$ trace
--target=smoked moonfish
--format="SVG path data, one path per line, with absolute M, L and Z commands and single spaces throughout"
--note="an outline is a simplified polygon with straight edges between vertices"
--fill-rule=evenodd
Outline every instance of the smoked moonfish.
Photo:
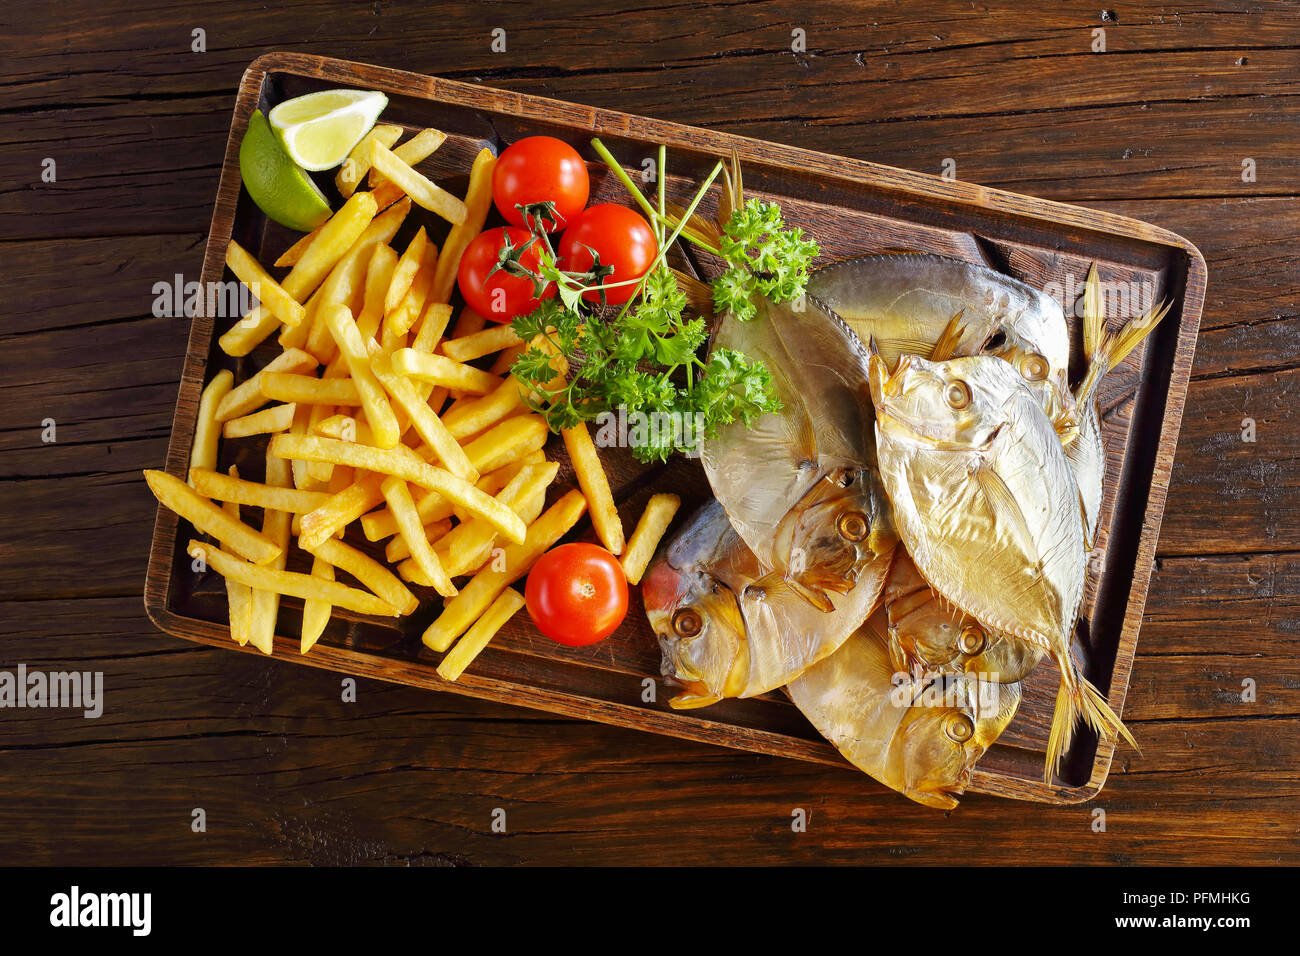
M 715 338 L 715 347 L 734 349 L 766 365 L 783 408 L 748 425 L 739 421 L 723 427 L 717 436 L 702 443 L 701 458 L 712 489 L 736 531 L 766 569 L 781 573 L 789 586 L 823 611 L 834 606 L 829 594 L 849 592 L 863 568 L 892 551 L 894 538 L 874 466 L 874 443 L 868 385 L 868 354 L 861 340 L 836 317 L 813 304 L 803 311 L 759 297 L 755 298 L 757 317 L 745 322 L 724 315 Z
M 888 651 L 883 612 L 876 614 L 831 656 L 809 668 L 786 688 L 792 700 L 817 728 L 850 762 L 883 784 L 924 805 L 946 810 L 956 807 L 978 760 L 1009 724 L 1019 705 L 1022 690 L 1018 683 L 995 684 L 968 677 L 942 677 L 918 684 L 893 668 Z
M 782 687 L 808 667 L 834 652 L 877 607 L 888 573 L 893 551 L 867 564 L 850 591 L 837 597 L 835 610 L 824 613 L 788 588 L 780 575 L 767 571 L 732 528 L 720 503 L 711 500 L 697 511 L 652 562 L 642 580 L 642 594 L 648 618 L 662 648 L 662 673 L 685 688 L 670 704 L 679 709 L 708 705 L 727 697 L 749 697 Z
M 1021 378 L 1006 361 L 984 354 L 936 363 L 905 355 L 892 374 L 878 355 L 872 358 L 871 389 L 877 415 L 878 458 L 900 539 L 919 571 L 938 594 L 989 629 L 1039 646 L 1056 660 L 1062 675 L 1048 746 L 1045 777 L 1048 781 L 1070 743 L 1077 720 L 1082 718 L 1104 735 L 1117 733 L 1133 740 L 1102 696 L 1079 672 L 1068 652 L 1083 592 L 1085 569 L 1084 529 L 1078 489 L 1055 429 Z

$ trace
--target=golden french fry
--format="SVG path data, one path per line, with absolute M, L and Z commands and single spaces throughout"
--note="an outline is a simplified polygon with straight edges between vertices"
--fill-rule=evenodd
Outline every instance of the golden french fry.
M 504 589 L 526 574 L 538 558 L 574 526 L 586 510 L 586 500 L 579 491 L 573 490 L 562 497 L 530 526 L 524 544 L 511 544 L 505 548 L 500 561 L 481 570 L 462 588 L 457 596 L 446 603 L 441 614 L 422 635 L 424 645 L 442 653 L 484 612 Z
M 328 306 L 323 314 L 332 335 L 345 358 L 352 376 L 351 380 L 359 393 L 371 432 L 377 446 L 383 448 L 392 448 L 398 445 L 402 432 L 386 393 L 371 369 L 369 352 L 347 306 Z
M 384 323 L 385 330 L 391 334 L 394 339 L 398 336 L 404 336 L 416 323 L 424 311 L 425 303 L 432 285 L 439 253 L 436 244 L 428 243 L 424 251 L 423 260 L 412 284 L 396 308 L 385 316 Z M 407 344 L 403 340 L 401 344 L 396 346 L 386 343 L 386 350 L 390 352 Z
M 248 642 L 265 654 L 272 654 L 280 600 L 280 596 L 277 592 L 252 588 L 250 600 Z M 269 508 L 264 510 L 262 533 L 280 548 L 280 554 L 267 564 L 268 568 L 284 571 L 286 564 L 291 532 L 291 514 Z M 266 460 L 266 484 L 280 492 L 293 493 L 290 463 L 268 454 Z
M 496 425 L 465 446 L 465 453 L 480 473 L 485 474 L 517 461 L 524 456 L 543 447 L 549 435 L 549 429 L 544 418 L 539 415 L 529 414 L 512 417 Z
M 495 390 L 482 397 L 474 399 L 447 411 L 442 417 L 443 422 L 449 432 L 460 441 L 473 436 L 513 416 L 528 411 L 521 389 L 514 378 L 508 377 Z
M 220 404 L 231 391 L 233 384 L 233 374 L 228 370 L 220 370 L 202 391 L 198 410 L 195 434 L 191 451 L 190 466 L 214 469 L 217 463 L 219 440 L 221 436 L 217 415 Z
M 503 349 L 523 344 L 523 340 L 515 333 L 510 324 L 493 324 L 479 331 L 442 341 L 439 350 L 446 356 L 459 362 L 468 362 Z
M 502 379 L 473 366 L 455 361 L 442 355 L 433 354 L 410 348 L 404 348 L 392 353 L 392 368 L 400 374 L 417 378 L 464 392 L 480 395 L 493 391 L 501 385 Z
M 376 247 L 369 262 L 366 276 L 363 308 L 357 319 L 357 325 L 363 336 L 369 339 L 377 339 L 379 328 L 384 312 L 384 298 L 398 261 L 398 254 L 386 243 Z
M 292 402 L 268 407 L 260 411 L 226 421 L 223 426 L 222 436 L 227 439 L 233 439 L 288 430 L 292 427 L 298 406 Z
M 348 524 L 360 517 L 384 500 L 380 489 L 383 475 L 367 474 L 335 494 L 326 502 L 313 511 L 303 515 L 300 522 L 299 545 L 305 550 L 310 550 L 321 542 L 333 536 Z
M 610 488 L 607 477 L 585 423 L 580 423 L 572 428 L 563 430 L 561 434 L 573 465 L 581 488 L 590 505 L 592 523 L 600 540 L 613 556 L 621 554 L 625 544 L 622 524 Z
M 306 599 L 304 603 L 300 636 L 300 654 L 306 654 L 319 639 L 328 623 L 332 613 L 332 605 L 327 601 L 316 599 Z M 310 576 L 326 581 L 334 581 L 334 567 L 320 557 L 314 555 Z
M 651 496 L 635 528 L 620 562 L 629 583 L 635 586 L 639 583 L 664 534 L 671 523 L 681 503 L 680 496 L 668 493 L 660 493 Z
M 412 559 L 423 575 L 440 595 L 448 598 L 458 593 L 434 552 L 426 536 L 408 487 L 401 479 L 389 477 L 382 482 L 381 489 L 397 523 L 400 537 L 407 545 L 411 553 Z
M 471 169 L 468 188 L 464 202 L 467 211 L 465 221 L 453 227 L 444 242 L 431 296 L 433 301 L 441 303 L 449 302 L 454 287 L 461 258 L 469 243 L 481 232 L 492 205 L 492 182 L 496 158 L 489 149 L 483 148 L 477 156 Z
M 418 205 L 435 213 L 454 225 L 462 223 L 467 219 L 467 211 L 463 202 L 445 191 L 403 161 L 391 151 L 378 142 L 372 142 L 371 147 L 372 168 L 403 191 Z
M 384 299 L 384 310 L 385 316 L 395 311 L 411 286 L 424 260 L 424 254 L 427 243 L 427 236 L 424 227 L 420 227 L 399 259 Z
M 399 612 L 387 602 L 368 592 L 308 574 L 293 572 L 252 564 L 204 542 L 191 539 L 186 550 L 191 557 L 200 558 L 211 568 L 227 579 L 232 579 L 255 590 L 270 591 L 283 595 L 315 600 L 327 601 L 332 605 L 365 614 L 393 617 L 399 616 Z
M 524 605 L 524 598 L 515 589 L 507 588 L 496 598 L 484 613 L 470 628 L 438 665 L 437 670 L 440 676 L 449 681 L 456 681 L 463 673 L 466 668 L 487 645 L 495 635 Z
M 345 199 L 351 196 L 361 184 L 370 169 L 370 142 L 375 141 L 381 142 L 384 146 L 391 148 L 401 136 L 402 128 L 391 124 L 377 124 L 360 140 L 340 166 L 335 178 L 335 184 L 341 194 Z
M 328 538 L 308 550 L 314 555 L 318 555 L 336 568 L 346 571 L 402 614 L 412 614 L 418 607 L 418 599 L 395 575 L 381 564 L 358 550 L 335 538 Z
M 280 321 L 288 325 L 298 325 L 304 318 L 304 307 L 265 271 L 259 262 L 232 238 L 227 245 L 225 262 L 234 274 L 266 308 L 270 310 Z
M 369 193 L 356 193 L 321 227 L 316 238 L 305 251 L 281 284 L 285 292 L 297 301 L 304 302 L 365 231 L 378 212 L 375 198 Z M 219 346 L 228 354 L 234 356 L 246 355 L 277 329 L 280 320 L 268 309 L 259 306 L 238 322 L 219 339 Z
M 339 406 L 358 406 L 362 404 L 361 394 L 355 381 L 349 378 L 318 378 L 314 376 L 280 372 L 263 373 L 259 388 L 263 399 L 291 403 Z
M 451 337 L 456 338 L 463 338 L 483 330 L 487 326 L 486 318 L 467 306 L 461 310 Z
M 446 139 L 446 134 L 434 128 L 426 128 L 417 133 L 405 142 L 395 147 L 390 147 L 394 155 L 403 162 L 412 167 L 419 165 L 437 150 Z M 371 187 L 378 187 L 384 183 L 384 177 L 378 171 L 371 169 L 369 177 Z
M 241 556 L 258 564 L 269 563 L 282 553 L 282 549 L 270 538 L 237 520 L 180 480 L 162 471 L 146 469 L 143 473 L 152 492 L 159 502 L 195 527 L 197 531 L 211 535 Z
M 224 578 L 228 602 L 228 617 L 232 639 L 242 646 L 248 641 L 251 600 L 251 588 L 229 578 Z M 240 520 L 240 506 L 233 502 L 226 502 L 222 508 L 235 520 Z M 228 473 L 231 478 L 238 479 L 238 468 L 232 464 Z
M 269 399 L 260 391 L 265 375 L 281 372 L 296 374 L 316 371 L 318 364 L 314 357 L 299 349 L 287 349 L 279 355 L 258 372 L 228 392 L 217 405 L 216 420 L 222 422 L 248 414 L 266 403 Z
M 364 469 L 384 475 L 393 475 L 435 492 L 477 516 L 487 520 L 512 542 L 524 541 L 526 529 L 519 517 L 479 490 L 472 484 L 444 469 L 429 464 L 405 446 L 383 449 L 315 437 L 300 437 L 281 433 L 273 438 L 270 446 L 273 453 L 280 457 L 325 460 Z
M 434 452 L 437 458 L 451 473 L 468 482 L 477 481 L 479 474 L 467 453 L 447 430 L 442 422 L 418 393 L 414 385 L 394 372 L 390 365 L 388 356 L 380 354 L 373 357 L 370 367 L 378 380 L 409 417 L 412 425 L 418 435 Z
M 192 468 L 190 472 L 191 485 L 199 495 L 221 501 L 291 513 L 307 513 L 325 504 L 332 497 L 325 492 L 303 490 L 271 484 L 263 484 L 233 477 L 209 469 Z
M 324 406 L 307 405 L 295 405 L 296 410 L 293 421 L 290 427 L 290 433 L 300 435 L 307 434 L 309 430 L 313 413 Z M 291 462 L 294 487 L 303 490 L 318 490 L 318 483 L 310 475 L 306 462 Z
M 425 311 L 419 321 L 416 334 L 410 345 L 412 349 L 422 352 L 433 352 L 443 337 L 452 313 L 452 308 L 449 304 L 430 301 L 426 303 Z

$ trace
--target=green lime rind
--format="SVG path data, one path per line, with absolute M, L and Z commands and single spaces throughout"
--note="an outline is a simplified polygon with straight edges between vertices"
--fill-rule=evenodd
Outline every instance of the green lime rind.
M 261 110 L 253 112 L 240 147 L 240 172 L 245 187 L 256 204 L 268 217 L 289 228 L 309 233 L 326 221 L 331 215 L 329 203 L 307 174 L 293 162 L 272 130 Z

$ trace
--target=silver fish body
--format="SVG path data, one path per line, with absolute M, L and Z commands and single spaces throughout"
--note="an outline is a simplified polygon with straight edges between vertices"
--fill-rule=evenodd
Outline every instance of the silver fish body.
M 1067 376 L 1070 350 L 1068 327 L 1060 304 L 1046 293 L 988 268 L 938 255 L 918 253 L 870 255 L 829 264 L 811 275 L 807 287 L 808 297 L 841 317 L 864 341 L 873 338 L 881 355 L 892 367 L 903 353 L 927 356 L 951 319 L 960 313 L 964 331 L 952 355 L 975 355 L 1001 331 L 1003 339 L 1027 353 L 1040 355 L 1049 367 L 1048 377 Z
M 969 784 L 975 764 L 1008 725 L 1020 705 L 1021 685 L 984 682 L 966 676 L 937 678 L 919 684 L 893 667 L 888 650 L 883 613 L 877 613 L 832 655 L 809 668 L 786 688 L 791 699 L 816 727 L 853 765 L 918 803 L 945 810 L 953 809 Z
M 819 610 L 789 587 L 781 575 L 767 570 L 734 530 L 719 502 L 711 501 L 699 509 L 652 562 L 641 582 L 646 614 L 663 650 L 662 673 L 684 688 L 670 703 L 676 708 L 705 706 L 727 697 L 749 697 L 779 688 L 837 649 L 877 607 L 893 556 L 893 550 L 867 564 L 847 593 L 836 595 L 832 611 Z
M 714 347 L 732 348 L 766 364 L 783 407 L 779 412 L 764 415 L 748 426 L 738 421 L 723 427 L 717 436 L 702 443 L 701 460 L 713 490 L 735 530 L 766 568 L 789 576 L 791 584 L 825 610 L 831 592 L 847 593 L 864 567 L 890 548 L 883 493 L 862 486 L 876 484 L 871 408 L 867 383 L 869 357 L 863 344 L 841 320 L 812 304 L 803 312 L 758 297 L 756 318 L 744 323 L 725 315 L 715 336 Z M 860 531 L 862 516 L 870 520 L 865 536 L 841 536 L 838 543 L 824 534 L 851 509 L 857 512 L 849 530 Z M 855 503 L 874 499 L 877 503 L 864 508 Z M 806 519 L 809 511 L 816 511 L 815 521 Z
M 1062 681 L 1048 745 L 1047 779 L 1068 747 L 1077 719 L 1081 717 L 1102 733 L 1128 733 L 1097 690 L 1084 679 L 1068 656 L 1072 634 L 1083 593 L 1086 555 L 1079 492 L 1059 438 L 1037 400 L 1011 365 L 996 356 L 979 355 L 935 363 L 905 355 L 891 375 L 880 358 L 873 357 L 871 387 L 876 410 L 879 464 L 901 541 L 924 578 L 944 599 L 992 630 L 1035 645 L 1052 655 L 1062 670 Z

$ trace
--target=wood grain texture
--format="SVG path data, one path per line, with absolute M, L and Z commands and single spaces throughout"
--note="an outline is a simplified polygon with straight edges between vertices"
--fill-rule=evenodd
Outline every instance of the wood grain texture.
M 0 632 L 6 636 L 0 667 L 93 663 L 106 671 L 108 709 L 99 722 L 60 712 L 0 712 L 0 859 L 39 862 L 362 862 L 404 865 L 529 862 L 1022 862 L 1028 846 L 1040 862 L 1296 862 L 1297 765 L 1294 647 L 1296 629 L 1295 446 L 1288 426 L 1261 432 L 1247 455 L 1226 442 L 1247 414 L 1285 424 L 1294 367 L 1296 227 L 1295 115 L 1284 108 L 1295 83 L 1297 11 L 1289 4 L 1131 5 L 1106 24 L 1111 61 L 1084 52 L 1100 8 L 1076 2 L 1033 16 L 1018 4 L 725 4 L 689 11 L 674 3 L 605 13 L 599 24 L 573 25 L 560 3 L 545 26 L 513 6 L 321 3 L 299 10 L 230 3 L 197 4 L 181 18 L 159 3 L 61 3 L 43 20 L 0 11 L 6 98 L 0 114 L 7 179 L 0 232 L 9 294 L 0 298 L 4 402 L 0 420 Z M 358 704 L 341 705 L 336 674 L 176 643 L 151 628 L 139 600 L 153 508 L 136 469 L 161 462 L 188 329 L 148 319 L 151 285 L 178 270 L 197 276 L 235 87 L 244 66 L 263 51 L 289 48 L 465 79 L 934 172 L 951 156 L 961 178 L 1147 219 L 1187 236 L 1206 253 L 1211 278 L 1161 541 L 1125 711 L 1144 753 L 1120 752 L 1102 797 L 1109 832 L 1092 834 L 1090 808 L 1027 808 L 973 795 L 949 818 L 912 805 L 855 773 L 725 750 L 363 680 Z M 160 365 L 119 356 L 108 333 L 76 355 L 77 374 L 19 362 L 29 344 L 48 361 L 75 344 L 58 330 L 81 325 L 113 328 Z M 1249 492 L 1262 469 L 1283 483 L 1268 518 Z M 509 31 L 509 53 L 491 54 L 486 33 L 497 21 Z M 60 444 L 40 443 L 40 421 L 57 407 Z M 60 184 L 39 184 L 40 158 L 59 158 Z M 209 808 L 209 834 L 189 833 L 190 809 Z M 812 810 L 809 833 L 790 834 L 792 808 Z M 490 833 L 491 807 L 508 809 L 511 833 Z M 808 56 L 788 50 L 793 26 L 808 29 Z M 190 29 L 208 30 L 209 53 L 189 53 Z M 1240 181 L 1243 156 L 1258 159 L 1257 181 Z M 1243 678 L 1259 682 L 1257 702 L 1239 700 Z M 154 344 L 131 327 L 153 322 Z

